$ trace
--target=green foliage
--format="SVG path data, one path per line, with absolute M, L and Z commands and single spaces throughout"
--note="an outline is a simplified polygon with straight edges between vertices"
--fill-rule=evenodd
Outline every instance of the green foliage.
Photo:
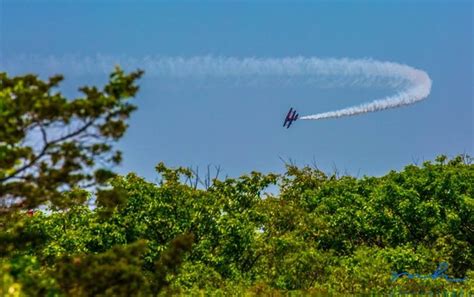
M 10 265 L 2 263 L 0 263 L 0 294 L 1 296 L 10 297 L 16 297 L 21 296 L 22 292 L 22 287 L 20 283 L 14 280 L 16 279 L 11 275 L 10 270 Z
M 33 208 L 44 203 L 64 209 L 72 204 L 83 204 L 88 194 L 78 189 L 93 184 L 103 184 L 114 174 L 101 166 L 108 164 L 118 164 L 121 160 L 121 152 L 113 150 L 112 143 L 122 137 L 127 127 L 126 120 L 136 107 L 128 102 L 128 98 L 135 96 L 139 88 L 134 83 L 142 74 L 141 70 L 126 75 L 119 67 L 110 76 L 110 82 L 101 90 L 94 87 L 84 86 L 79 89 L 83 96 L 72 100 L 66 98 L 56 90 L 63 78 L 59 75 L 51 77 L 47 82 L 32 74 L 10 78 L 5 72 L 0 74 L 0 211 L 7 212 L 14 208 Z M 75 194 L 64 197 L 63 193 L 71 191 Z
M 169 248 L 161 254 L 160 258 L 155 265 L 154 274 L 154 279 L 152 287 L 152 292 L 155 294 L 159 293 L 161 290 L 169 286 L 169 282 L 168 278 L 169 276 L 177 273 L 177 271 L 183 260 L 184 255 L 191 250 L 192 244 L 194 240 L 194 234 L 185 234 L 180 236 L 179 236 L 172 240 Z
M 97 255 L 93 254 L 82 256 L 66 256 L 59 260 L 55 268 L 54 276 L 63 292 L 70 296 L 127 296 L 136 295 L 141 292 L 139 295 L 146 295 L 149 289 L 144 275 L 141 270 L 141 256 L 146 246 L 145 241 L 138 241 L 135 243 L 122 247 L 116 246 L 105 252 Z
M 458 157 L 423 163 L 421 167 L 410 165 L 400 172 L 392 172 L 380 178 L 365 177 L 361 178 L 328 176 L 316 169 L 289 167 L 285 176 L 265 175 L 255 172 L 237 179 L 216 180 L 207 190 L 197 189 L 182 182 L 193 174 L 184 168 L 171 169 L 160 163 L 156 169 L 163 179 L 156 185 L 133 174 L 115 177 L 112 182 L 114 189 L 123 193 L 124 200 L 121 206 L 112 208 L 102 205 L 93 210 L 83 206 L 75 206 L 67 210 L 48 213 L 37 212 L 32 216 L 16 213 L 17 224 L 0 234 L 4 240 L 16 232 L 42 240 L 18 242 L 14 250 L 3 250 L 5 267 L 9 267 L 9 284 L 28 294 L 107 295 L 205 294 L 218 295 L 239 294 L 244 295 L 300 293 L 317 295 L 338 294 L 377 294 L 413 292 L 467 292 L 472 289 L 473 259 L 473 206 L 474 169 L 467 158 Z M 441 278 L 433 279 L 400 278 L 392 281 L 392 273 L 407 272 L 413 274 L 431 275 L 441 261 L 449 263 L 447 274 L 452 278 L 469 277 L 465 282 L 453 283 Z M 265 188 L 276 183 L 281 189 L 277 196 L 264 195 Z M 110 212 L 108 216 L 102 216 L 105 210 Z

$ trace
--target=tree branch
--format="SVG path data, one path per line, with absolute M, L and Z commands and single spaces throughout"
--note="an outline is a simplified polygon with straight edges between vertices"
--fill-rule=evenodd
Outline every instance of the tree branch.
M 46 142 L 46 143 L 40 153 L 28 163 L 14 171 L 13 173 L 5 177 L 0 179 L 0 182 L 4 182 L 14 177 L 18 174 L 26 170 L 31 167 L 40 159 L 45 155 L 49 147 L 63 141 L 78 135 L 86 130 L 94 123 L 95 119 L 93 119 L 79 129 L 75 131 L 65 135 L 64 136 L 50 142 Z M 43 134 L 43 140 L 44 138 L 45 140 L 45 134 Z M 42 128 L 42 133 L 43 133 L 43 129 Z

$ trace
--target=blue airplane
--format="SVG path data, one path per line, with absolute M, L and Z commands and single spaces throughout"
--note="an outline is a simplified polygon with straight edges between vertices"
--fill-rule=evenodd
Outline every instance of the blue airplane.
M 292 110 L 294 109 L 292 108 L 291 107 L 285 119 L 283 126 L 284 127 L 286 126 L 287 130 L 290 127 L 292 123 L 298 119 L 299 114 L 296 113 L 296 110 Z

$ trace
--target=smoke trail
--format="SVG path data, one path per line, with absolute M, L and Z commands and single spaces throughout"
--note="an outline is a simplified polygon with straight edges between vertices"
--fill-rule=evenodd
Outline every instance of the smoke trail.
M 359 105 L 328 112 L 305 116 L 303 116 L 299 119 L 310 120 L 316 120 L 321 119 L 336 118 L 345 116 L 349 116 L 399 107 L 415 103 L 426 98 L 430 94 L 432 82 L 426 72 L 408 66 L 395 63 L 372 61 L 369 63 L 377 63 L 382 71 L 377 74 L 384 75 L 385 70 L 406 79 L 408 86 L 394 95 Z
M 331 79 L 333 87 L 356 86 L 370 87 L 381 83 L 388 87 L 395 88 L 396 94 L 366 103 L 333 111 L 299 117 L 305 120 L 313 120 L 342 117 L 377 111 L 412 104 L 426 98 L 430 92 L 432 82 L 426 72 L 406 65 L 390 62 L 385 62 L 369 59 L 336 59 L 332 58 L 324 59 L 313 57 L 261 58 L 242 58 L 206 56 L 189 58 L 149 56 L 142 58 L 117 57 L 98 55 L 94 57 L 81 57 L 75 56 L 53 57 L 23 56 L 7 61 L 3 68 L 20 64 L 27 65 L 32 69 L 46 69 L 63 73 L 71 71 L 77 74 L 88 74 L 100 72 L 108 73 L 112 64 L 118 64 L 127 69 L 140 67 L 145 70 L 148 76 L 155 76 L 177 78 L 195 77 L 204 79 L 225 78 L 239 79 L 247 77 L 252 78 L 260 77 L 275 78 L 281 77 L 302 80 L 306 78 L 315 78 L 314 83 L 322 82 L 318 78 L 325 77 Z

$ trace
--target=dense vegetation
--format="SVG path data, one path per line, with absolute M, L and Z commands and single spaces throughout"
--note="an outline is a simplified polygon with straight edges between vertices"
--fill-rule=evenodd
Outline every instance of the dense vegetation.
M 216 179 L 206 187 L 198 187 L 194 181 L 199 178 L 186 168 L 169 168 L 161 163 L 155 167 L 161 181 L 153 184 L 132 173 L 122 177 L 107 172 L 109 188 L 104 188 L 104 178 L 99 178 L 101 188 L 76 188 L 69 177 L 83 170 L 80 181 L 91 180 L 98 174 L 87 174 L 86 168 L 96 168 L 94 163 L 65 172 L 61 170 L 70 158 L 82 161 L 80 146 L 73 156 L 64 151 L 56 171 L 31 171 L 34 151 L 17 149 L 23 133 L 14 140 L 0 139 L 0 152 L 9 151 L 0 156 L 0 177 L 10 176 L 26 162 L 31 162 L 28 179 L 13 178 L 0 184 L 0 197 L 5 199 L 0 225 L 0 296 L 147 296 L 175 294 L 256 295 L 295 293 L 321 295 L 333 294 L 427 292 L 474 292 L 474 166 L 470 157 L 462 155 L 449 159 L 445 155 L 419 165 L 409 165 L 399 172 L 391 171 L 386 176 L 358 178 L 325 173 L 315 168 L 288 165 L 285 174 L 263 174 L 256 172 L 237 178 Z M 133 96 L 138 88 L 126 93 L 140 73 L 130 77 L 119 71 L 111 77 L 116 93 L 91 92 L 83 101 L 113 98 L 118 99 L 109 106 L 121 106 L 119 98 Z M 435 278 L 406 277 L 393 278 L 398 273 L 432 275 L 442 261 L 449 264 L 447 271 Z M 28 191 L 15 196 L 13 181 L 21 190 L 21 182 L 28 183 L 39 194 L 52 195 L 36 198 Z M 28 211 L 29 207 L 40 204 L 47 205 L 49 210 Z M 42 188 L 49 177 L 58 183 L 42 192 Z M 30 161 L 11 162 L 10 153 Z M 97 201 L 92 209 L 83 202 L 92 199 Z M 122 135 L 126 127 L 123 122 L 115 139 Z M 271 186 L 279 188 L 275 193 L 266 193 Z M 102 113 L 106 122 L 108 108 L 104 106 Z M 6 102 L 7 92 L 3 91 L 0 101 Z M 56 179 L 58 170 L 63 172 L 63 179 Z M 133 108 L 129 107 L 122 118 L 126 118 Z M 0 131 L 0 136 L 10 135 L 10 131 Z M 449 281 L 455 278 L 466 278 L 459 282 Z M 45 162 L 53 162 L 50 156 Z

